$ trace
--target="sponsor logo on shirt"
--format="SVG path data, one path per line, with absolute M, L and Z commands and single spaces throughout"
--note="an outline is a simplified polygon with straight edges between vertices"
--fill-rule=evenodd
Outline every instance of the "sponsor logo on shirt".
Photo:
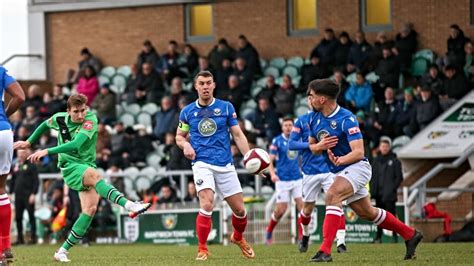
M 83 129 L 88 130 L 92 130 L 93 126 L 93 122 L 91 121 L 85 121 L 83 124 Z
M 351 135 L 355 134 L 360 133 L 360 128 L 358 127 L 352 127 L 351 129 L 350 127 L 348 131 L 349 135 Z

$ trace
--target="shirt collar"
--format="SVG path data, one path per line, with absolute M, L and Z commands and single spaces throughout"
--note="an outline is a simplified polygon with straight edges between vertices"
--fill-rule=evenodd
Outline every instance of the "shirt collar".
M 202 105 L 201 107 L 198 101 L 200 100 L 198 98 L 195 102 L 196 107 L 199 108 L 203 108 Z M 206 107 L 208 107 L 213 105 L 215 103 L 215 99 L 217 98 L 213 98 L 212 102 L 207 106 L 203 106 Z
M 338 104 L 336 108 L 327 118 L 330 118 L 334 116 L 339 112 L 340 108 L 340 107 Z

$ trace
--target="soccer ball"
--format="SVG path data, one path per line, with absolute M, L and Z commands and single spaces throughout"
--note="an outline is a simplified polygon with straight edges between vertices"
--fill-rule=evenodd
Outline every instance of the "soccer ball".
M 249 150 L 244 156 L 243 162 L 245 167 L 249 173 L 254 174 L 259 174 L 267 170 L 270 164 L 270 158 L 268 154 L 265 150 L 259 148 L 256 148 Z

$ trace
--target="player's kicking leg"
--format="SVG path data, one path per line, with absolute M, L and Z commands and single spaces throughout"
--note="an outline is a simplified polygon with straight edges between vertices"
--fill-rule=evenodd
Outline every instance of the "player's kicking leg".
M 238 246 L 241 250 L 243 255 L 247 258 L 255 258 L 255 253 L 251 247 L 247 242 L 243 236 L 247 223 L 247 215 L 245 207 L 244 208 L 243 193 L 241 192 L 230 196 L 225 198 L 225 199 L 229 205 L 233 212 L 232 223 L 234 230 L 230 238 L 230 241 Z

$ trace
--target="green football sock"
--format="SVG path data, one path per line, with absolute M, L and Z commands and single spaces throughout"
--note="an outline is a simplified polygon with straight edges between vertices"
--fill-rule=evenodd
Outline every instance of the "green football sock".
M 97 192 L 100 196 L 109 200 L 123 207 L 125 207 L 125 203 L 129 200 L 125 198 L 123 194 L 118 191 L 115 187 L 111 185 L 106 183 L 102 178 L 98 183 L 97 181 L 95 188 Z
M 93 217 L 83 213 L 81 213 L 81 214 L 74 224 L 65 242 L 63 243 L 62 248 L 68 250 L 72 247 L 83 238 L 92 222 Z

